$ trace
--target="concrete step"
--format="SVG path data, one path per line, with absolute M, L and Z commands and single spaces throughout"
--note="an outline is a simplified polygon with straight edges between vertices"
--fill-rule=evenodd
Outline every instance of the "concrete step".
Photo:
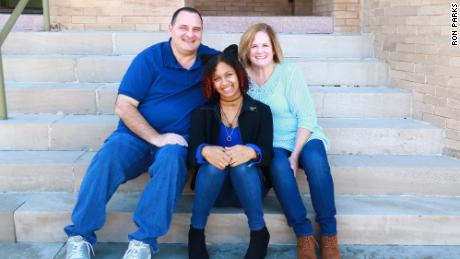
M 92 55 L 88 56 L 80 55 L 4 55 L 5 80 L 8 82 L 79 82 L 84 83 L 88 82 L 101 83 L 119 82 L 124 74 L 134 56 L 130 55 L 122 55 L 118 56 L 110 55 Z M 327 59 L 305 58 L 288 58 L 289 61 L 298 63 L 304 73 L 306 81 L 309 85 L 342 85 L 377 86 L 386 85 L 387 81 L 387 64 L 372 58 L 368 59 L 355 59 L 341 58 Z
M 30 113 L 53 113 L 80 114 L 113 114 L 118 85 L 114 83 L 8 83 L 6 87 L 7 101 L 9 112 Z M 411 96 L 409 92 L 397 88 L 379 87 L 328 87 L 310 86 L 310 90 L 315 101 L 317 114 L 320 117 L 390 117 L 405 118 L 410 117 Z
M 334 33 L 333 17 L 329 16 L 205 16 L 203 18 L 204 26 L 203 24 L 204 29 L 210 31 L 233 32 L 243 32 L 253 24 L 262 22 L 272 25 L 274 30 L 278 32 L 291 33 Z
M 260 22 L 271 24 L 278 33 L 334 33 L 333 17 L 329 16 L 247 16 L 203 16 L 205 32 L 243 32 L 251 25 Z M 22 14 L 19 18 L 17 23 L 14 29 L 21 31 L 39 31 L 43 30 L 43 15 L 38 15 Z M 0 14 L 0 25 L 3 26 L 9 17 L 9 14 Z
M 340 245 L 341 257 L 345 259 L 354 259 L 377 258 L 385 259 L 396 258 L 407 258 L 420 259 L 424 258 L 449 259 L 455 258 L 460 252 L 460 246 L 412 246 L 390 245 Z M 18 243 L 6 243 L 0 244 L 0 254 L 7 254 L 12 259 L 24 259 L 28 258 L 41 259 L 47 259 L 51 258 L 60 259 L 64 259 L 65 255 L 64 243 L 39 243 L 22 242 Z M 211 258 L 216 259 L 240 259 L 244 257 L 248 244 L 244 243 L 240 244 L 224 243 L 219 244 L 208 244 L 207 247 Z M 95 259 L 106 259 L 121 258 L 127 249 L 128 243 L 99 243 L 94 247 Z M 159 259 L 187 259 L 187 244 L 180 244 L 166 243 L 160 245 L 161 253 L 155 254 L 154 258 Z M 268 247 L 267 259 L 296 258 L 296 245 L 272 245 Z M 320 258 L 320 254 L 318 250 L 317 257 Z
M 339 239 L 342 244 L 372 244 L 427 245 L 460 245 L 460 197 L 372 196 L 336 196 L 336 202 Z M 17 241 L 24 242 L 63 242 L 66 238 L 62 230 L 64 226 L 70 223 L 70 214 L 75 202 L 75 196 L 67 193 L 50 193 L 28 194 L 8 193 L 0 195 L 2 204 L 8 200 L 19 200 L 24 203 L 19 209 L 9 211 L 9 222 L 14 221 L 14 227 Z M 134 209 L 139 198 L 139 194 L 116 194 L 108 206 L 107 224 L 97 234 L 101 242 L 126 242 L 128 233 L 136 229 L 131 219 L 131 213 Z M 208 222 L 207 230 L 207 240 L 216 243 L 248 243 L 248 229 L 245 214 L 239 209 L 223 208 L 213 210 Z M 295 244 L 295 238 L 293 232 L 287 225 L 278 203 L 274 197 L 268 197 L 265 201 L 265 218 L 268 228 L 272 233 L 270 243 L 275 244 Z M 184 195 L 177 206 L 172 225 L 166 237 L 159 238 L 161 243 L 187 243 L 186 235 L 190 222 L 190 213 L 192 205 L 193 195 Z M 310 217 L 314 218 L 308 196 L 305 200 Z
M 151 45 L 168 39 L 169 35 L 165 32 L 153 33 L 131 32 L 14 32 L 9 35 L 2 48 L 4 54 L 73 54 L 126 55 L 134 55 Z M 279 34 L 280 43 L 285 57 L 324 58 L 369 58 L 374 57 L 373 48 L 373 37 L 369 34 Z M 206 32 L 203 36 L 203 43 L 216 49 L 221 50 L 233 43 L 239 44 L 242 33 L 210 33 Z
M 39 14 L 21 14 L 15 24 L 13 28 L 13 31 L 42 31 L 43 29 L 43 15 Z M 3 13 L 1 14 L 0 15 L 0 27 L 2 27 L 2 29 L 11 15 L 9 14 Z
M 460 161 L 449 157 L 437 156 L 403 156 L 381 155 L 330 155 L 329 159 L 334 181 L 336 195 L 449 195 L 460 196 Z M 91 160 L 95 153 L 83 151 L 0 151 L 0 192 L 75 192 L 79 190 L 81 181 Z M 121 186 L 118 192 L 135 192 L 142 191 L 150 178 L 147 173 Z M 297 180 L 302 193 L 309 194 L 306 177 L 302 170 L 297 175 Z M 191 195 L 190 180 L 183 192 Z
M 401 154 L 405 155 L 416 154 L 441 154 L 442 146 L 443 131 L 424 122 L 407 119 L 381 118 L 373 119 L 348 118 L 320 118 L 319 123 L 324 129 L 332 144 L 329 153 L 334 154 Z M 0 121 L 0 150 L 82 150 L 87 149 L 96 150 L 111 132 L 116 128 L 118 117 L 114 115 L 55 115 L 45 114 L 41 115 L 23 114 L 10 114 L 10 120 Z
M 7 108 L 9 112 L 18 113 L 26 113 L 79 114 L 114 114 L 114 107 L 116 99 L 118 84 L 114 83 L 6 83 Z

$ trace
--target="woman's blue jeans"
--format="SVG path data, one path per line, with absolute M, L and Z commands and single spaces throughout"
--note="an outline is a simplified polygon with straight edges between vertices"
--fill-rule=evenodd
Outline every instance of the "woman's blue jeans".
M 327 157 L 323 142 L 320 140 L 310 140 L 304 146 L 299 157 L 299 167 L 305 171 L 310 191 L 313 207 L 316 213 L 316 222 L 319 222 L 321 235 L 331 236 L 337 234 L 335 217 L 336 213 L 333 182 Z M 288 225 L 292 227 L 297 237 L 312 235 L 313 231 L 312 225 L 310 221 L 307 217 L 306 209 L 303 203 L 299 189 L 288 159 L 291 152 L 282 148 L 274 148 L 274 156 L 269 170 L 269 174 L 276 194 L 280 202 L 287 219 Z
M 204 229 L 207 223 L 207 220 L 211 210 L 214 205 L 221 207 L 230 206 L 239 207 L 243 207 L 248 220 L 250 230 L 259 230 L 265 227 L 263 215 L 263 198 L 265 193 L 261 176 L 261 170 L 256 166 L 249 167 L 247 163 L 234 167 L 228 167 L 223 170 L 217 168 L 210 164 L 206 163 L 201 166 L 197 173 L 195 185 L 195 194 L 191 221 L 191 225 L 197 229 Z
M 137 240 L 150 244 L 154 252 L 158 251 L 157 237 L 166 234 L 171 223 L 174 208 L 182 192 L 188 177 L 188 171 L 186 165 L 187 148 L 177 145 L 167 145 L 161 148 L 157 148 L 138 138 L 129 134 L 114 132 L 105 142 L 91 162 L 81 184 L 77 201 L 71 217 L 73 224 L 68 226 L 64 229 L 68 236 L 80 235 L 93 245 L 97 242 L 95 231 L 99 229 L 104 225 L 106 217 L 106 204 L 120 185 L 127 181 L 137 177 L 147 170 L 151 177 L 144 189 L 133 215 L 133 219 L 138 228 L 135 232 L 129 234 L 128 238 Z

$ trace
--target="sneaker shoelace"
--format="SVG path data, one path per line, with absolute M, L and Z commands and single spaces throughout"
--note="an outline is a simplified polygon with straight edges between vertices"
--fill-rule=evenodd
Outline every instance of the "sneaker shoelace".
M 129 247 L 124 258 L 127 259 L 137 259 L 139 254 L 140 254 L 140 250 L 144 248 L 145 245 L 141 243 L 133 242 L 131 242 Z
M 90 257 L 90 254 L 88 257 L 88 254 L 84 254 L 84 251 L 88 250 L 89 252 L 90 250 L 94 257 L 95 254 L 92 246 L 89 242 L 85 241 L 80 241 L 78 242 L 73 242 L 72 245 L 72 253 L 69 258 L 69 259 L 78 258 Z M 82 248 L 86 246 L 87 250 Z

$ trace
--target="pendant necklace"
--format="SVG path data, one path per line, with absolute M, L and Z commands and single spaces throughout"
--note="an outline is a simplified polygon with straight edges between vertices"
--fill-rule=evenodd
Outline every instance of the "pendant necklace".
M 236 127 L 231 127 L 235 124 L 234 123 L 238 117 L 241 110 L 242 103 L 241 103 L 238 111 L 235 115 L 231 122 L 229 120 L 226 114 L 221 107 L 221 113 L 224 119 L 227 123 L 231 129 L 230 132 L 230 134 L 224 122 L 224 127 L 226 135 L 226 140 L 227 142 L 231 142 L 233 133 Z

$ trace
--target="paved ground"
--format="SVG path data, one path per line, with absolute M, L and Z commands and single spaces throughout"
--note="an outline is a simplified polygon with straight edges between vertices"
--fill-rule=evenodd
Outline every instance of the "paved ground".
M 341 250 L 343 259 L 455 259 L 460 258 L 460 246 L 375 246 L 353 245 L 342 245 Z M 60 259 L 64 258 L 62 243 L 42 243 L 38 244 L 30 243 L 9 244 L 5 243 L 0 243 L 0 259 Z M 209 245 L 209 251 L 212 259 L 236 259 L 243 258 L 246 246 L 241 244 L 222 244 L 218 245 Z M 106 259 L 121 258 L 127 246 L 125 243 L 105 243 L 95 246 L 96 259 Z M 185 244 L 163 244 L 161 247 L 161 252 L 153 257 L 160 259 L 182 259 L 187 258 L 187 249 Z M 278 259 L 295 258 L 295 247 L 284 245 L 272 245 L 269 249 L 269 254 L 267 259 Z

